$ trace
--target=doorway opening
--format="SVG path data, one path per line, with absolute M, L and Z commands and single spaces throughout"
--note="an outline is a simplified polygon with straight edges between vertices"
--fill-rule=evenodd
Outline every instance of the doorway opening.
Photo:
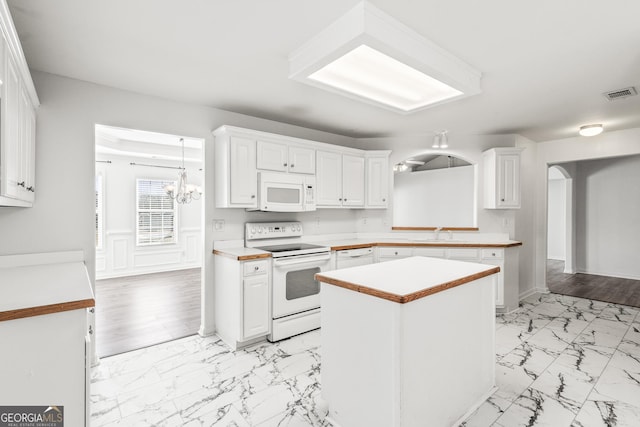
M 635 255 L 640 248 L 636 237 L 640 231 L 636 215 L 640 209 L 640 191 L 628 184 L 640 178 L 640 155 L 632 156 L 585 160 L 552 165 L 548 169 L 547 254 L 547 287 L 551 292 L 607 302 L 640 307 L 640 268 Z
M 200 197 L 203 191 L 203 139 L 97 125 L 95 129 L 96 238 L 96 353 L 101 358 L 196 334 L 200 326 L 201 278 L 204 245 L 202 224 L 204 204 Z M 179 201 L 170 194 L 171 186 L 175 189 L 184 170 L 194 198 L 187 203 Z

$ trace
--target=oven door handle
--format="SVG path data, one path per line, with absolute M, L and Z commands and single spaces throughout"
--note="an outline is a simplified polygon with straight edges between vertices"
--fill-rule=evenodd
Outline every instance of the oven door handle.
M 314 254 L 304 255 L 300 255 L 283 259 L 277 258 L 273 259 L 274 266 L 286 266 L 298 264 L 330 260 L 332 254 L 328 253 L 323 255 Z

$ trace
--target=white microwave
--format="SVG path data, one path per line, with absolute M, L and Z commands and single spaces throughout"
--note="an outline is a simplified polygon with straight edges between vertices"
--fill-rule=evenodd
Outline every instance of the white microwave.
M 274 172 L 258 172 L 258 208 L 252 210 L 279 212 L 293 212 L 312 211 L 316 210 L 316 180 L 315 176 Z

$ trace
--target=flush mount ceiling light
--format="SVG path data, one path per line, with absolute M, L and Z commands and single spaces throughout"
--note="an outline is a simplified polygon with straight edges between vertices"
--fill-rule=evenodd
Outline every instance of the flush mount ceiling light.
M 480 93 L 480 72 L 364 0 L 289 56 L 290 73 L 289 78 L 402 113 L 409 113 L 446 102 Z
M 602 133 L 603 129 L 603 125 L 601 124 L 590 124 L 592 125 L 587 125 L 581 126 L 579 130 L 579 134 L 582 136 L 594 136 L 599 134 Z

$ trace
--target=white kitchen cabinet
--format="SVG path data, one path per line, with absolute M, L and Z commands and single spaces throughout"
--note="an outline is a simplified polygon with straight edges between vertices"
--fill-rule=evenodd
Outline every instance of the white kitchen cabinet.
M 0 120 L 2 127 L 0 134 L 0 206 L 14 206 L 29 207 L 33 205 L 35 189 L 35 108 L 39 103 L 24 57 L 16 34 L 5 4 L 0 7 L 0 23 L 2 36 L 0 36 L 0 81 L 2 82 L 0 92 Z M 10 37 L 5 39 L 6 34 Z
M 315 149 L 292 145 L 285 143 L 281 143 L 257 140 L 257 169 L 296 173 L 315 174 Z
M 505 148 L 493 148 L 483 152 L 484 186 L 484 208 L 489 209 L 516 209 L 520 208 L 521 201 L 520 190 L 520 155 L 523 149 L 517 148 L 503 147 Z
M 375 151 L 365 153 L 366 168 L 365 173 L 366 194 L 365 195 L 365 208 L 370 209 L 383 209 L 388 208 L 390 171 L 389 168 L 389 157 L 390 151 Z
M 245 134 L 230 132 L 221 128 L 214 132 L 215 140 L 215 200 L 217 208 L 257 208 L 257 180 L 256 157 L 256 140 Z
M 317 165 L 316 169 L 317 173 L 316 178 L 317 196 L 317 200 L 316 204 L 318 208 L 327 207 L 364 207 L 365 189 L 365 161 L 363 156 L 344 154 L 337 152 L 316 151 L 316 157 Z
M 377 250 L 376 262 L 381 262 L 405 258 L 413 256 L 413 247 L 378 247 Z
M 64 424 L 71 426 L 89 426 L 90 415 L 89 402 L 90 387 L 89 374 L 91 359 L 90 331 L 87 310 L 95 305 L 94 299 L 82 252 L 66 252 L 5 256 L 0 257 L 0 340 L 3 350 L 0 354 L 0 376 L 2 383 L 0 390 L 0 403 L 10 406 L 55 405 L 64 407 Z
M 504 305 L 504 267 L 505 269 L 504 260 L 504 249 L 490 248 L 492 249 L 483 249 L 480 262 L 484 264 L 492 265 L 500 267 L 501 272 L 495 276 L 494 284 L 495 288 L 496 306 L 501 307 Z
M 214 258 L 215 308 L 215 321 L 217 332 L 224 342 L 234 350 L 265 338 L 270 332 L 270 282 L 269 273 L 271 260 L 267 259 L 251 260 L 244 261 L 217 254 Z
M 318 151 L 316 153 L 316 192 L 316 203 L 317 207 L 340 207 L 342 204 L 342 155 L 336 152 Z
M 342 205 L 349 207 L 364 207 L 365 201 L 365 160 L 363 156 L 349 155 L 342 155 Z
M 289 172 L 294 173 L 315 174 L 315 149 L 296 146 L 289 146 L 288 154 L 289 164 Z

